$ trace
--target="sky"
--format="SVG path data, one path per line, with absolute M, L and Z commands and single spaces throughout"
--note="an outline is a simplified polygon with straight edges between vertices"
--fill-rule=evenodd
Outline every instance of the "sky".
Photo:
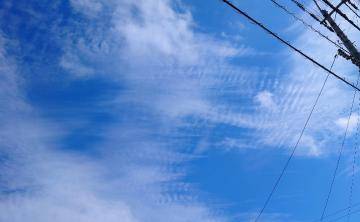
M 248 222 L 253 221 L 263 205 L 290 154 L 327 74 L 281 44 L 220 1 L 178 0 L 0 0 L 0 222 L 70 222 Z M 307 222 L 318 221 L 322 213 L 348 120 L 354 89 L 330 76 L 289 167 L 261 217 L 259 222 Z M 360 189 L 358 152 L 360 116 L 360 96 L 355 94 L 354 106 L 337 175 L 327 208 L 324 221 L 355 221 L 360 219 Z M 239 1 L 233 0 L 235 4 L 329 68 L 338 49 L 327 41 L 286 14 L 268 0 Z M 357 80 L 358 69 L 339 56 L 334 63 L 333 70 L 353 83 Z M 297 15 L 334 40 L 336 36 L 310 18 L 289 1 L 278 0 Z M 337 21 L 355 43 L 360 40 L 357 31 L 338 17 Z M 302 1 L 312 12 L 317 8 L 309 1 Z M 347 212 L 354 212 L 349 219 Z

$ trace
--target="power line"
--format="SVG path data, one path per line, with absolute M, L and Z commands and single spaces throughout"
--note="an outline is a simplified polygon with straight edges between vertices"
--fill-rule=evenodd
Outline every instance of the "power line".
M 346 3 L 344 4 L 354 13 L 357 18 L 360 18 L 359 14 L 351 7 Z
M 323 221 L 328 204 L 330 198 L 337 173 L 339 166 L 340 161 L 342 156 L 343 148 L 344 150 L 345 141 L 347 136 L 350 120 L 352 114 L 355 98 L 357 92 L 355 89 L 353 96 L 352 102 L 349 115 L 347 121 L 347 123 L 341 146 L 338 157 L 336 165 L 331 182 L 330 187 L 324 206 L 320 220 Z M 359 81 L 360 75 L 360 71 L 357 79 L 356 86 L 357 86 Z
M 321 21 L 318 16 L 306 9 L 306 8 L 303 4 L 296 0 L 290 0 L 294 3 L 303 11 L 311 16 L 311 17 L 322 25 L 326 27 L 329 31 L 334 32 L 334 31 L 330 26 L 329 28 L 328 24 Z
M 349 199 L 349 207 L 347 217 L 347 222 L 349 222 L 350 218 L 350 214 L 352 209 L 353 189 L 355 181 L 355 168 L 357 155 L 359 143 L 359 140 L 358 135 L 359 137 L 360 124 L 358 120 L 357 125 L 355 143 L 354 150 L 352 168 L 352 174 L 350 190 Z M 360 98 L 359 96 L 358 103 L 358 114 L 360 114 Z M 360 75 L 360 69 L 359 71 L 359 77 Z
M 319 22 L 321 22 L 321 20 L 317 17 L 318 16 L 308 10 L 306 8 L 303 4 L 296 0 L 290 0 L 297 5 L 301 10 L 308 14 L 314 19 Z
M 321 8 L 318 3 L 317 0 L 313 0 L 313 2 L 314 2 L 316 6 L 319 10 L 321 13 Z
M 359 10 L 359 9 L 355 3 L 354 3 L 350 0 L 348 0 L 347 3 L 351 5 L 355 10 Z
M 339 44 L 332 40 L 327 36 L 322 33 L 318 30 L 316 29 L 311 25 L 307 23 L 302 19 L 298 17 L 295 13 L 292 12 L 287 8 L 283 5 L 282 5 L 275 0 L 269 0 L 272 2 L 279 8 L 280 8 L 288 14 L 290 15 L 294 18 L 299 21 L 305 26 L 311 30 L 327 40 L 334 45 L 342 50 L 344 50 L 349 53 L 349 52 L 345 49 Z
M 307 55 L 303 52 L 292 45 L 287 41 L 282 38 L 265 26 L 253 18 L 243 11 L 238 8 L 228 0 L 222 0 L 222 1 L 249 20 L 264 30 L 269 34 L 274 37 L 282 43 L 286 45 L 293 50 L 304 57 L 311 62 L 324 70 L 346 84 L 355 89 L 359 91 L 360 91 L 360 89 L 352 83 L 351 83 L 344 78 L 340 76 L 334 72 L 330 70 L 323 65 L 318 62 L 314 59 Z

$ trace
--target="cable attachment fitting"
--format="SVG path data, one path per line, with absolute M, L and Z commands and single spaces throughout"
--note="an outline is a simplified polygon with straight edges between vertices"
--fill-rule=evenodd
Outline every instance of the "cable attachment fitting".
M 347 60 L 351 61 L 353 64 L 360 68 L 360 61 L 354 57 L 348 54 L 341 49 L 338 49 L 338 55 L 339 55 Z
M 326 27 L 329 31 L 334 32 L 335 32 L 331 26 L 326 22 L 329 16 L 330 16 L 326 10 L 321 10 L 321 12 L 324 18 L 321 22 L 320 20 L 320 24 Z

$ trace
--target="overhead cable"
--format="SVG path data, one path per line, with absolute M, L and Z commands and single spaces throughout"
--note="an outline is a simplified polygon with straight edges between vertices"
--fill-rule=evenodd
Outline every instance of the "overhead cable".
M 319 22 L 321 22 L 321 21 L 318 17 L 318 16 L 306 9 L 306 8 L 303 4 L 296 0 L 290 0 L 296 5 L 303 11 L 308 14 L 314 19 Z
M 322 25 L 326 27 L 329 31 L 334 32 L 334 30 L 326 23 L 322 22 L 322 21 L 318 16 L 311 12 L 307 9 L 306 8 L 303 4 L 296 0 L 290 0 L 294 3 L 303 11 L 311 16 L 311 17 Z M 319 9 L 321 8 L 319 7 L 318 7 Z
M 357 18 L 360 18 L 360 16 L 349 4 L 345 3 L 346 6 L 354 13 Z

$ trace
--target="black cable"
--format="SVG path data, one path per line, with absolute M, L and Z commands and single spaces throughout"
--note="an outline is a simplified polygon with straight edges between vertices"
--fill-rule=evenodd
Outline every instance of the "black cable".
M 313 0 L 313 1 L 320 12 L 322 11 L 320 10 L 322 10 L 317 1 L 318 0 Z
M 355 89 L 353 96 L 352 102 L 350 110 L 344 135 L 340 149 L 335 169 L 333 175 L 332 180 L 330 186 L 329 192 L 328 192 L 324 207 L 322 213 L 320 220 L 323 221 L 327 207 L 332 191 L 335 180 L 339 166 L 340 161 L 342 156 L 342 151 L 343 153 L 344 146 L 348 131 L 350 119 L 351 118 L 354 104 L 355 98 L 357 92 Z M 357 86 L 359 81 L 360 75 L 360 71 L 357 79 L 356 86 Z
M 334 32 L 334 31 L 328 24 L 321 21 L 318 16 L 313 13 L 312 13 L 308 10 L 306 8 L 303 4 L 296 0 L 290 0 L 294 3 L 303 11 L 308 14 L 315 20 L 328 29 L 329 31 Z M 319 6 L 318 8 L 320 8 Z M 321 15 L 322 17 L 322 14 Z
M 321 20 L 317 17 L 318 16 L 308 10 L 306 8 L 303 4 L 296 0 L 290 0 L 297 5 L 300 9 L 308 14 L 314 19 L 319 22 L 321 22 Z
M 348 0 L 348 2 L 355 10 L 359 10 L 358 6 L 350 0 Z
M 357 18 L 360 18 L 359 14 L 351 7 L 345 2 L 345 5 L 354 13 Z
M 271 35 L 281 42 L 289 47 L 304 57 L 311 62 L 324 70 L 334 76 L 341 81 L 355 89 L 359 91 L 360 91 L 358 87 L 351 83 L 346 80 L 342 77 L 330 70 L 300 50 L 295 47 L 272 31 L 262 24 L 253 18 L 243 11 L 238 8 L 228 0 L 222 0 L 222 1 L 249 20 L 253 23 L 257 25 L 267 32 L 267 33 Z
M 299 21 L 305 26 L 311 30 L 327 40 L 334 45 L 342 50 L 347 51 L 345 52 L 349 53 L 347 49 L 344 48 L 339 44 L 332 40 L 327 36 L 322 33 L 318 30 L 316 29 L 311 25 L 307 23 L 302 19 L 298 17 L 295 13 L 292 12 L 283 5 L 282 5 L 275 0 L 269 0 L 272 2 L 278 7 L 280 8 L 288 14 L 292 16 L 294 19 Z

